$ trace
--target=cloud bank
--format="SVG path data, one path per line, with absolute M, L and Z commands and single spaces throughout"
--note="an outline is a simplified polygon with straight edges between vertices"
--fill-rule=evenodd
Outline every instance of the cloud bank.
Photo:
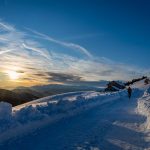
M 70 43 L 58 40 L 42 33 L 29 29 L 22 31 L 11 25 L 0 21 L 0 74 L 1 86 L 9 88 L 19 86 L 28 86 L 44 84 L 57 83 L 61 83 L 61 84 L 70 82 L 87 81 L 112 80 L 127 80 L 136 76 L 142 75 L 142 73 L 146 73 L 146 71 L 138 68 L 119 63 L 116 63 L 106 58 L 102 57 L 96 57 L 91 54 L 88 50 L 80 45 L 74 43 Z M 11 81 L 7 73 L 9 71 L 16 71 L 19 75 L 19 79 L 15 81 Z M 57 49 L 53 50 L 53 44 L 57 45 Z M 68 52 L 63 50 L 65 48 L 67 48 Z M 69 55 L 69 51 L 74 52 Z M 46 40 L 47 44 L 44 44 Z M 80 55 L 80 57 L 77 56 Z

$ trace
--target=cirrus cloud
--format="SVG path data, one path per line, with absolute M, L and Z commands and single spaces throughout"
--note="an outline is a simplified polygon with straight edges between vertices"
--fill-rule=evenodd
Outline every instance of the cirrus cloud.
M 0 21 L 0 77 L 3 76 L 3 80 L 1 82 L 1 86 L 13 87 L 22 85 L 27 86 L 42 84 L 47 84 L 55 82 L 60 83 L 80 81 L 88 81 L 111 80 L 126 80 L 143 74 L 149 72 L 133 66 L 129 66 L 121 63 L 116 63 L 113 61 L 103 57 L 96 57 L 91 54 L 88 50 L 80 45 L 73 43 L 69 43 L 62 41 L 56 39 L 42 33 L 32 30 L 29 32 L 21 31 L 17 29 L 13 26 Z M 17 72 L 20 74 L 20 78 L 12 84 L 8 77 L 7 78 L 6 70 L 12 70 Z M 75 53 L 79 53 L 82 57 L 83 54 L 85 56 L 80 58 L 75 55 L 70 55 L 66 52 L 59 52 L 59 49 L 62 49 L 62 46 L 70 50 L 74 50 Z M 52 49 L 51 43 L 56 44 L 58 51 Z M 45 45 L 42 40 L 48 41 L 48 44 Z

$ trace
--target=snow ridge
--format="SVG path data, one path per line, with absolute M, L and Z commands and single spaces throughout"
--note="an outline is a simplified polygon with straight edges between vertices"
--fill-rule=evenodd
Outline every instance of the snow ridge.
M 147 117 L 147 121 L 145 125 L 146 128 L 149 129 L 150 129 L 150 86 L 144 93 L 144 94 L 140 99 L 139 97 L 138 104 L 138 112 L 143 115 Z
M 0 136 L 1 142 L 10 138 L 24 133 L 29 132 L 40 127 L 44 124 L 53 122 L 65 117 L 68 117 L 76 114 L 80 112 L 94 107 L 114 100 L 118 100 L 123 96 L 127 96 L 127 92 L 123 90 L 123 91 L 111 93 L 102 93 L 90 91 L 91 92 L 77 92 L 72 95 L 70 93 L 63 95 L 48 97 L 44 99 L 36 101 L 36 102 L 30 105 L 25 105 L 19 109 L 12 108 L 10 104 L 2 102 L 0 104 L 0 114 L 2 114 L 0 118 Z

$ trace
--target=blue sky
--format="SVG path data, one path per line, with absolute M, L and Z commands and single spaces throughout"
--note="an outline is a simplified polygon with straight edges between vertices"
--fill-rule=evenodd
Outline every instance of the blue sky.
M 115 65 L 118 66 L 122 70 L 132 66 L 131 72 L 135 72 L 136 69 L 144 73 L 149 70 L 150 63 L 149 59 L 150 53 L 150 18 L 150 8 L 149 10 L 150 2 L 146 0 L 84 0 L 17 0 L 0 0 L 0 17 L 2 22 L 10 26 L 14 27 L 16 32 L 20 32 L 28 34 L 28 38 L 35 38 L 34 36 L 41 36 L 35 39 L 39 43 L 45 48 L 48 53 L 52 51 L 51 49 L 61 54 L 63 53 L 72 57 L 75 55 L 81 59 L 86 59 L 83 53 L 87 56 L 87 51 L 92 57 L 91 61 L 93 64 L 93 58 L 101 62 L 106 63 L 110 68 L 104 72 L 110 72 Z M 72 49 L 77 49 L 77 51 L 83 51 L 80 53 L 75 53 L 74 51 L 70 51 L 70 47 Z M 72 47 L 68 46 L 67 43 L 73 43 L 77 45 Z M 89 73 L 91 68 L 88 70 L 83 73 Z M 108 64 L 114 64 L 111 66 Z M 77 46 L 81 46 L 80 48 Z M 81 48 L 85 48 L 84 50 Z

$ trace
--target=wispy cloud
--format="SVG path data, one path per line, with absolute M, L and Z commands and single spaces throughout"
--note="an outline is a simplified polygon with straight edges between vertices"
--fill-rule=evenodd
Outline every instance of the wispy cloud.
M 38 32 L 34 30 L 32 30 L 28 28 L 25 29 L 27 29 L 33 33 L 37 35 L 38 35 L 39 38 L 42 38 L 51 42 L 53 42 L 60 45 L 67 47 L 72 49 L 77 50 L 83 53 L 89 57 L 91 58 L 92 56 L 92 54 L 85 48 L 84 47 L 74 43 L 62 42 L 64 41 L 57 40 L 49 36 L 42 33 Z
M 88 50 L 81 46 L 77 44 L 73 43 L 68 43 L 63 41 L 57 40 L 44 34 L 40 33 L 36 31 L 30 30 L 31 32 L 20 31 L 13 26 L 5 23 L 0 21 L 0 77 L 1 87 L 31 86 L 32 85 L 43 84 L 69 82 L 73 82 L 82 80 L 87 81 L 110 80 L 125 80 L 149 72 L 133 66 L 129 66 L 124 64 L 118 63 L 113 62 L 113 61 L 103 57 L 96 57 L 91 54 Z M 68 53 L 64 53 L 52 49 L 51 42 L 57 44 L 57 49 L 62 49 L 62 45 L 63 46 L 78 52 L 82 55 L 82 54 L 86 57 L 78 57 L 75 55 L 69 55 Z M 10 81 L 7 72 L 10 71 L 16 71 L 20 75 L 18 80 L 14 81 Z M 45 40 L 51 43 L 45 44 L 43 44 L 42 40 Z
M 39 48 L 41 49 L 34 47 L 26 45 L 28 44 L 22 43 L 22 46 L 26 49 L 28 49 L 36 52 L 43 56 L 49 60 L 49 55 L 48 57 L 49 54 L 45 52 L 42 51 L 43 48 Z
M 16 29 L 14 27 L 8 24 L 0 22 L 0 28 L 1 30 L 10 31 L 14 31 Z
M 13 49 L 7 49 L 9 50 L 4 50 L 0 51 L 0 55 L 3 54 L 13 51 Z

